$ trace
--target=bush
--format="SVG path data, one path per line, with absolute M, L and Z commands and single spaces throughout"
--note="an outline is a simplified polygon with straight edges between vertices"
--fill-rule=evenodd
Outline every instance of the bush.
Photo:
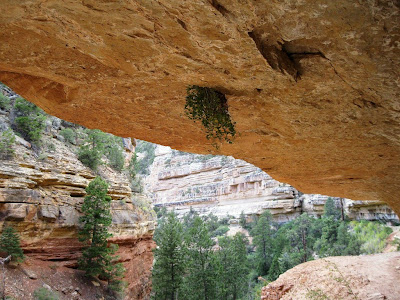
M 15 150 L 14 152 L 13 146 L 15 143 L 15 137 L 12 130 L 10 129 L 9 129 L 1 133 L 0 140 L 0 159 L 10 159 L 14 156 Z
M 212 88 L 204 87 L 194 85 L 188 87 L 187 90 L 185 109 L 187 116 L 192 120 L 199 120 L 206 129 L 206 138 L 214 140 L 217 139 L 221 141 L 225 140 L 226 142 L 231 143 L 236 134 L 235 125 L 231 120 L 228 110 L 227 100 L 224 94 Z
M 1 93 L 1 90 L 0 92 L 0 109 L 7 110 L 10 108 L 10 99 L 6 96 Z
M 81 147 L 78 153 L 78 159 L 86 166 L 92 169 L 93 170 L 97 170 L 97 169 L 101 162 L 101 153 L 96 149 L 89 149 L 88 147 L 84 146 L 82 147 Z
M 16 126 L 16 130 L 27 140 L 33 143 L 37 143 L 40 141 L 41 135 L 45 127 L 45 123 L 46 117 L 43 111 L 34 104 L 29 102 L 22 98 L 17 98 L 15 105 L 15 108 L 18 116 L 15 120 Z
M 122 168 L 123 170 L 125 160 L 121 149 L 117 146 L 112 146 L 108 151 L 107 156 L 109 160 L 109 164 L 114 170 L 118 171 L 122 171 Z
M 215 236 L 222 236 L 226 234 L 229 230 L 229 226 L 225 225 L 221 225 L 223 226 L 220 226 L 216 229 L 212 235 Z
M 40 288 L 34 291 L 34 294 L 35 300 L 58 300 L 59 298 L 59 296 L 54 292 L 47 289 L 43 287 Z
M 64 137 L 65 141 L 71 144 L 75 144 L 76 140 L 75 132 L 70 128 L 65 128 L 60 131 L 60 134 Z

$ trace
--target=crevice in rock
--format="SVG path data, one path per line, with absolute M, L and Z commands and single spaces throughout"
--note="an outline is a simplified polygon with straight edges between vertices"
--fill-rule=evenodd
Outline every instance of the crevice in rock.
M 187 31 L 187 27 L 185 22 L 184 22 L 178 18 L 177 17 L 177 21 L 180 26 L 185 30 Z
M 228 15 L 229 13 L 229 11 L 222 5 L 216 0 L 211 0 L 210 3 L 215 9 L 221 13 L 224 17 Z

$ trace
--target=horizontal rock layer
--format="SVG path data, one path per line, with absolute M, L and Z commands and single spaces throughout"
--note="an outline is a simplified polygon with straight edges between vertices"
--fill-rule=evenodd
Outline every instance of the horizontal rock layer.
M 190 152 L 205 153 L 212 150 L 211 141 L 207 141 L 201 125 L 186 118 L 184 112 L 186 87 L 191 84 L 216 88 L 227 96 L 231 116 L 237 125 L 238 136 L 232 145 L 221 145 L 221 153 L 243 159 L 259 167 L 278 180 L 289 183 L 303 192 L 325 194 L 356 199 L 376 199 L 384 201 L 400 213 L 399 190 L 400 153 L 399 58 L 399 1 L 301 1 L 244 1 L 212 0 L 190 1 L 176 0 L 146 1 L 73 1 L 51 0 L 43 2 L 4 0 L 1 8 L 8 13 L 0 15 L 0 80 L 50 113 L 91 128 L 95 127 L 122 136 L 132 136 Z
M 0 164 L 0 227 L 11 225 L 16 228 L 21 238 L 21 244 L 25 254 L 36 261 L 53 261 L 55 267 L 77 267 L 77 260 L 81 255 L 82 244 L 77 240 L 77 232 L 80 225 L 79 218 L 82 214 L 81 208 L 86 194 L 85 188 L 96 175 L 93 171 L 83 165 L 77 158 L 74 146 L 63 142 L 56 138 L 56 129 L 51 127 L 46 129 L 42 139 L 42 153 L 39 159 L 28 143 L 20 138 L 13 147 L 15 151 L 15 157 L 8 161 L 2 160 Z M 108 194 L 113 198 L 111 202 L 112 224 L 109 231 L 114 235 L 110 241 L 119 245 L 118 254 L 126 269 L 125 278 L 127 284 L 126 299 L 148 299 L 151 289 L 151 269 L 153 257 L 152 250 L 155 246 L 152 238 L 155 227 L 155 220 L 150 211 L 145 211 L 140 207 L 149 200 L 144 195 L 132 193 L 126 174 L 117 172 L 106 166 L 101 166 L 98 171 L 109 184 Z M 7 116 L 0 115 L 0 124 L 9 126 Z M 45 147 L 50 143 L 54 146 L 54 150 L 50 151 Z
M 229 157 L 196 155 L 172 150 L 168 147 L 157 146 L 155 152 L 156 156 L 150 170 L 150 174 L 146 179 L 146 187 L 152 196 L 153 205 L 160 207 L 165 206 L 181 215 L 193 209 L 204 215 L 212 213 L 220 217 L 228 215 L 238 218 L 242 211 L 248 216 L 261 214 L 264 210 L 269 210 L 273 215 L 275 220 L 279 222 L 286 222 L 293 219 L 304 212 L 316 216 L 321 216 L 324 212 L 324 206 L 329 196 L 315 194 L 302 194 L 293 187 L 287 184 L 278 182 L 260 169 L 246 162 Z M 357 220 L 364 219 L 373 220 L 399 221 L 398 216 L 384 203 L 377 200 L 355 201 L 343 198 L 334 198 L 338 207 L 343 206 L 345 212 L 350 219 Z

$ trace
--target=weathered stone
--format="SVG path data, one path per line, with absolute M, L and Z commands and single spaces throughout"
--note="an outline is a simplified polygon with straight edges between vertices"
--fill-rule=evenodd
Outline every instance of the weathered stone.
M 48 221 L 54 221 L 58 218 L 59 214 L 59 210 L 58 206 L 52 205 L 46 205 L 44 206 L 39 206 L 38 212 L 38 216 L 40 220 L 41 219 Z
M 379 1 L 323 0 L 316 3 L 312 1 L 185 1 L 179 0 L 114 2 L 88 1 L 71 3 L 58 0 L 41 2 L 25 1 L 3 1 L 2 9 L 8 13 L 0 16 L 0 80 L 28 99 L 38 104 L 48 112 L 71 121 L 124 136 L 133 136 L 189 152 L 206 153 L 214 151 L 200 124 L 189 120 L 184 113 L 186 87 L 192 84 L 216 88 L 226 94 L 230 112 L 239 133 L 232 145 L 224 144 L 220 147 L 222 153 L 243 159 L 261 168 L 280 181 L 289 183 L 304 192 L 333 195 L 354 199 L 376 199 L 384 201 L 400 212 L 399 191 L 400 154 L 399 133 L 400 128 L 399 107 L 399 6 L 397 0 Z M 97 25 L 100 19 L 105 25 Z
M 157 146 L 155 152 L 156 156 L 149 175 L 146 179 L 146 186 L 153 197 L 153 203 L 157 206 L 165 206 L 182 215 L 192 209 L 205 216 L 211 212 L 221 217 L 228 215 L 238 218 L 242 211 L 247 216 L 261 213 L 266 210 L 270 211 L 276 221 L 281 223 L 290 221 L 304 212 L 317 217 L 324 213 L 324 206 L 329 196 L 309 194 L 302 195 L 293 187 L 275 180 L 269 175 L 249 163 L 229 157 L 218 156 L 214 157 L 197 155 L 175 151 L 163 146 Z M 376 200 L 364 201 L 353 201 L 348 199 L 333 197 L 338 209 L 343 205 L 344 211 L 351 219 L 356 220 L 364 219 L 375 220 L 398 221 L 398 216 L 385 203 Z
M 20 203 L 6 203 L 2 209 L 5 209 L 5 216 L 6 214 L 5 220 L 11 220 L 20 221 L 24 220 L 27 215 L 28 211 L 28 204 Z

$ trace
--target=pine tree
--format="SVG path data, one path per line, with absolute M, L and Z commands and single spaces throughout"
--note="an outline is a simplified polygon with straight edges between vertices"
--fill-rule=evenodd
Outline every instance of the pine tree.
M 16 231 L 13 227 L 9 226 L 5 228 L 4 229 L 0 238 L 0 249 L 1 251 L 6 253 L 7 256 L 10 255 L 12 256 L 12 260 L 19 262 L 23 260 L 24 256 L 23 252 L 20 246 L 20 239 Z
M 240 215 L 239 224 L 240 224 L 242 228 L 246 228 L 247 220 L 246 222 L 246 217 L 244 213 L 244 211 L 242 211 Z
M 272 226 L 272 216 L 269 211 L 265 211 L 258 220 L 256 225 L 253 229 L 251 233 L 253 237 L 253 243 L 256 248 L 256 256 L 258 271 L 259 275 L 267 275 L 272 262 L 272 246 L 274 230 Z
M 97 177 L 87 186 L 86 191 L 87 195 L 82 206 L 82 211 L 85 215 L 79 218 L 83 226 L 79 233 L 79 240 L 86 245 L 82 253 L 82 257 L 78 261 L 80 269 L 85 271 L 87 276 L 92 277 L 99 277 L 108 280 L 111 288 L 120 282 L 124 271 L 121 264 L 113 264 L 117 257 L 112 255 L 118 250 L 117 245 L 108 246 L 107 239 L 113 235 L 108 232 L 108 227 L 111 225 L 112 219 L 110 211 L 110 204 L 111 198 L 107 196 L 108 186 L 106 182 L 101 177 Z
M 199 216 L 195 216 L 192 225 L 188 230 L 186 243 L 187 245 L 187 275 L 184 281 L 184 300 L 212 300 L 216 299 L 216 279 L 217 275 L 215 254 L 212 248 L 214 244 L 208 231 L 208 227 Z
M 154 259 L 155 261 L 152 274 L 152 282 L 154 294 L 153 298 L 158 300 L 177 300 L 178 292 L 181 286 L 185 269 L 185 265 L 183 231 L 182 225 L 173 212 L 170 212 L 164 219 L 157 231 L 154 237 L 157 247 L 154 251 Z
M 324 217 L 332 217 L 336 220 L 339 220 L 341 217 L 341 213 L 340 209 L 337 208 L 334 201 L 331 197 L 328 197 L 328 198 L 324 206 Z

